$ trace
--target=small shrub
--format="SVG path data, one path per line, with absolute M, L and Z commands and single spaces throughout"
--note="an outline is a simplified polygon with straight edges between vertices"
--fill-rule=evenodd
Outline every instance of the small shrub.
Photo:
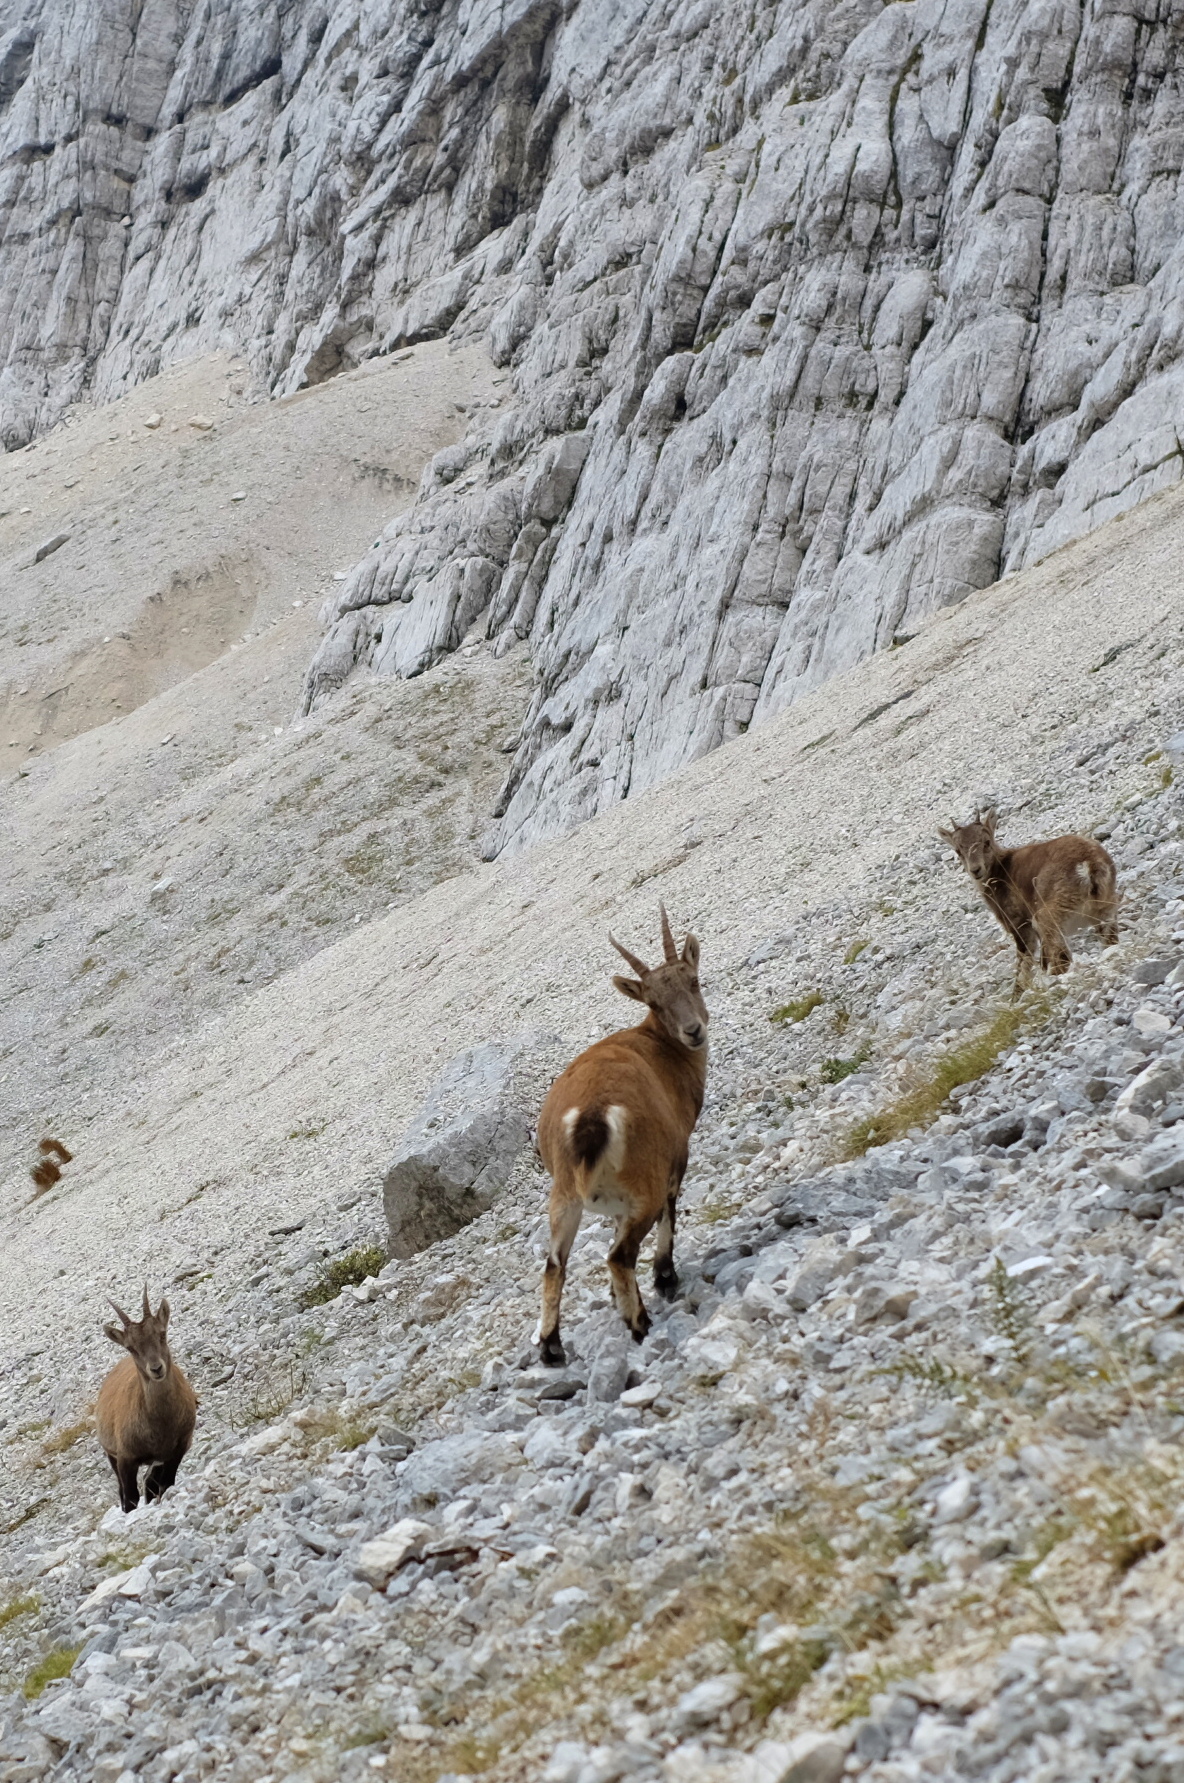
M 26 1699 L 31 1701 L 37 1698 L 49 1683 L 68 1677 L 81 1650 L 81 1646 L 57 1648 L 46 1655 L 28 1675 L 23 1686 L 23 1693 Z
M 1017 1364 L 1022 1366 L 1027 1360 L 1029 1351 L 1030 1317 L 1021 1293 L 1009 1276 L 1001 1259 L 997 1257 L 989 1278 L 989 1284 L 992 1296 L 992 1317 L 997 1333 L 1007 1341 Z
M 838 1084 L 859 1070 L 870 1056 L 870 1047 L 866 1045 L 858 1050 L 856 1054 L 849 1058 L 830 1057 L 823 1060 L 821 1067 L 821 1074 L 823 1082 L 830 1085 Z
M 819 1007 L 825 1000 L 823 994 L 815 989 L 800 998 L 789 1002 L 771 1013 L 770 1019 L 773 1023 L 781 1025 L 799 1023 L 807 1018 L 815 1008 Z
M 319 1279 L 301 1295 L 300 1304 L 306 1309 L 325 1304 L 335 1299 L 346 1286 L 359 1285 L 368 1277 L 377 1275 L 387 1260 L 381 1245 L 372 1244 L 358 1247 L 319 1267 Z

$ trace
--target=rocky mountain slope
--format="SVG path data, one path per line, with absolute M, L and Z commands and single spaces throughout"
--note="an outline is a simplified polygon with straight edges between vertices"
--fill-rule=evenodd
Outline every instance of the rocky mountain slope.
M 20 963 L 38 972 L 35 1023 L 2 1067 L 21 1076 L 26 1136 L 53 1117 L 77 1156 L 59 1186 L 32 1206 L 12 1130 L 0 1311 L 6 1445 L 0 1463 L 5 1698 L 0 1776 L 117 1779 L 544 1776 L 552 1783 L 804 1783 L 828 1779 L 1173 1777 L 1179 1765 L 1179 1426 L 1183 861 L 1179 788 L 1183 622 L 1174 591 L 1184 496 L 1170 493 L 1010 581 L 976 595 L 753 733 L 559 841 L 454 874 L 383 915 L 361 896 L 331 944 L 278 959 L 272 982 L 210 990 L 191 1018 L 177 1011 L 160 938 L 130 914 L 168 860 L 126 868 L 124 1014 L 93 1046 L 99 1094 L 85 1099 L 58 1012 L 92 937 L 66 919 L 42 947 L 28 930 Z M 471 1227 L 317 1307 L 302 1304 L 342 1254 L 383 1241 L 380 1176 L 433 1079 L 465 1047 L 541 1029 L 571 1052 L 623 1020 L 605 932 L 652 947 L 658 897 L 701 936 L 713 1031 L 709 1103 L 695 1141 L 677 1250 L 684 1290 L 640 1350 L 624 1342 L 604 1292 L 604 1228 L 582 1233 L 566 1293 L 570 1367 L 542 1374 L 530 1363 L 546 1185 L 528 1173 Z M 1126 893 L 1121 944 L 1010 1012 L 1011 951 L 934 832 L 939 820 L 996 798 L 1008 838 L 1079 828 L 1107 837 Z M 110 1349 L 99 1333 L 106 1295 L 125 1300 L 143 1279 L 172 1298 L 175 1347 L 203 1397 L 197 1444 L 164 1506 L 123 1520 L 86 1416 Z M 117 778 L 132 829 L 143 763 L 104 730 L 50 749 L 6 787 L 10 823 L 60 849 L 88 795 Z M 234 781 L 237 835 L 266 825 L 273 773 L 338 773 L 353 742 L 325 715 L 291 741 L 298 767 L 258 752 Z M 434 676 L 494 677 L 514 662 L 474 639 Z M 262 927 L 271 884 L 246 873 L 235 884 L 244 938 Z M 349 695 L 359 729 L 393 692 L 430 697 L 430 678 Z M 200 905 L 183 902 L 167 945 L 191 950 Z M 216 871 L 194 844 L 178 842 L 193 873 Z M 157 727 L 151 701 L 124 723 Z
M 513 375 L 514 404 L 440 459 L 421 499 L 337 591 L 307 692 L 330 690 L 359 663 L 406 675 L 454 648 L 479 617 L 499 641 L 527 637 L 541 676 L 486 846 L 492 852 L 565 828 L 726 740 L 949 604 L 1180 478 L 1179 12 L 1152 0 L 1098 9 L 1067 0 L 763 1 L 744 7 L 648 0 L 410 0 L 388 8 L 304 0 L 298 6 L 5 0 L 0 9 L 0 425 L 6 445 L 22 444 L 87 390 L 106 397 L 198 350 L 236 348 L 272 389 L 295 390 L 413 340 L 480 337 Z

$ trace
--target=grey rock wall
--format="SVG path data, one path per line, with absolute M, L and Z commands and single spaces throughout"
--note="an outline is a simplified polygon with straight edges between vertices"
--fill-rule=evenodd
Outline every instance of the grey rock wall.
M 657 780 L 953 602 L 1180 479 L 1183 402 L 1181 8 L 1171 0 L 755 0 L 743 7 L 681 0 L 307 0 L 286 7 L 238 0 L 0 0 L 0 431 L 10 447 L 50 423 L 82 389 L 108 394 L 179 356 L 231 342 L 282 392 L 429 335 L 479 333 L 513 373 L 513 406 L 477 416 L 466 441 L 433 462 L 418 500 L 341 585 L 306 691 L 311 705 L 357 668 L 414 675 L 483 620 L 494 639 L 530 638 L 539 682 L 487 844 L 490 853 L 551 833 Z

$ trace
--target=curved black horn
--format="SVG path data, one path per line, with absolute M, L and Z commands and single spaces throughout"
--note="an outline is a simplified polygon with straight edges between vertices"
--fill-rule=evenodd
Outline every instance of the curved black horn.
M 672 932 L 667 912 L 664 904 L 660 902 L 660 909 L 664 955 L 667 963 L 677 962 L 679 956 Z
M 632 953 L 615 939 L 610 932 L 609 937 L 610 943 L 626 961 L 640 976 L 648 975 L 649 969 L 644 962 L 636 955 Z
M 133 1322 L 125 1311 L 116 1303 L 112 1300 L 109 1300 L 109 1304 L 113 1309 L 122 1321 L 125 1327 L 130 1327 Z
M 145 1283 L 143 1291 L 143 1312 L 142 1316 L 145 1320 L 150 1317 L 150 1306 L 148 1290 Z

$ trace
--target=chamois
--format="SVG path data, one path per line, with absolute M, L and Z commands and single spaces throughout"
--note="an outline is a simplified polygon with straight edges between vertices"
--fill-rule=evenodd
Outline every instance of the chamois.
M 117 1477 L 121 1507 L 125 1513 L 136 1509 L 139 1498 L 138 1470 L 145 1465 L 144 1496 L 147 1503 L 159 1498 L 173 1484 L 181 1461 L 191 1445 L 198 1403 L 192 1387 L 171 1356 L 166 1335 L 170 1309 L 166 1298 L 152 1314 L 145 1286 L 141 1321 L 133 1321 L 118 1305 L 111 1303 L 123 1326 L 104 1325 L 106 1336 L 130 1352 L 103 1380 L 95 1407 L 98 1437 Z
M 51 1137 L 45 1137 L 39 1143 L 40 1160 L 29 1171 L 35 1184 L 37 1195 L 45 1193 L 59 1181 L 62 1173 L 61 1166 L 71 1162 L 73 1155 L 61 1142 Z
M 699 942 L 689 933 L 679 954 L 664 906 L 660 907 L 665 961 L 652 969 L 609 935 L 610 942 L 639 976 L 615 976 L 612 983 L 622 994 L 648 1006 L 642 1024 L 613 1033 L 578 1056 L 555 1081 L 541 1109 L 537 1138 L 539 1152 L 552 1178 L 549 1208 L 551 1243 L 543 1280 L 539 1351 L 542 1362 L 559 1367 L 567 1360 L 559 1335 L 560 1306 L 568 1256 L 585 1208 L 613 1217 L 617 1228 L 608 1260 L 615 1302 L 635 1341 L 643 1341 L 651 1322 L 638 1290 L 635 1268 L 640 1246 L 653 1226 L 659 1224 L 653 1279 L 658 1292 L 670 1300 L 679 1286 L 673 1258 L 676 1201 L 688 1160 L 688 1143 L 702 1106 L 706 1081 L 708 1016 L 698 982 Z
M 1015 848 L 1003 848 L 996 840 L 997 811 L 991 808 L 978 811 L 969 824 L 939 830 L 938 835 L 952 846 L 976 883 L 984 901 L 1018 948 L 1014 996 L 1028 984 L 1038 939 L 1040 946 L 1040 966 L 1055 975 L 1066 972 L 1072 959 L 1064 932 L 1093 926 L 1106 947 L 1118 943 L 1116 871 L 1113 859 L 1096 840 L 1071 834 Z

